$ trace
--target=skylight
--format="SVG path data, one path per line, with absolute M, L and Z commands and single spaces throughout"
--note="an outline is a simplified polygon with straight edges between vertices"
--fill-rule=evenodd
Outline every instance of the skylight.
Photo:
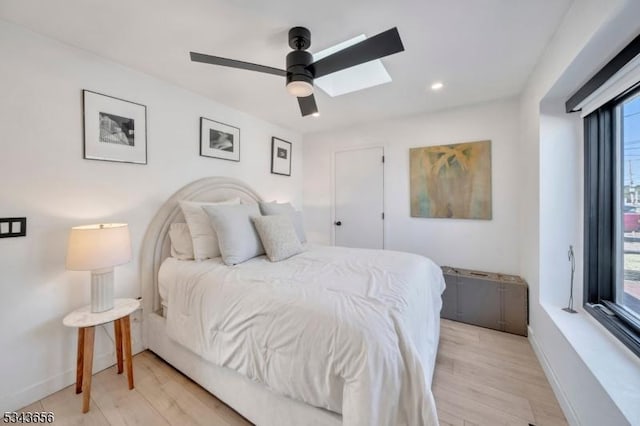
M 378 59 L 318 78 L 314 80 L 314 85 L 320 88 L 330 96 L 334 97 L 383 84 L 393 81 L 381 61 Z M 345 48 L 365 40 L 367 37 L 363 34 L 313 54 L 314 61 L 316 61 Z

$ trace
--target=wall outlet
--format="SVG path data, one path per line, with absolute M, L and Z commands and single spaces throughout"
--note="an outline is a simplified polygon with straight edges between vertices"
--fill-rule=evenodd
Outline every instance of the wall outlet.
M 142 317 L 139 311 L 137 311 L 131 314 L 131 338 L 132 346 L 135 353 L 137 347 L 142 348 Z
M 138 323 L 142 322 L 142 311 L 143 310 L 139 309 L 130 314 L 130 319 L 132 323 Z

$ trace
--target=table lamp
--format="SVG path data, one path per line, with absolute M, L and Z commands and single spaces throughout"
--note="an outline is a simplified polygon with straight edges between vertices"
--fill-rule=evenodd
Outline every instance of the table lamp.
M 73 227 L 70 232 L 66 262 L 66 270 L 91 271 L 91 313 L 107 311 L 113 308 L 114 293 L 113 284 L 113 267 L 129 262 L 132 257 L 132 252 L 128 224 L 111 223 L 113 224 L 101 224 Z

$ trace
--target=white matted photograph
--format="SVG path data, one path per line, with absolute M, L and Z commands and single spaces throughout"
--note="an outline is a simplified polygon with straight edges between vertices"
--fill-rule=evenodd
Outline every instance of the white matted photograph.
M 86 159 L 143 164 L 147 164 L 146 117 L 146 106 L 121 99 L 86 90 L 83 90 L 84 114 L 84 158 Z
M 202 156 L 222 159 L 240 162 L 240 129 L 232 126 L 202 117 L 200 119 L 200 155 Z
M 292 144 L 276 137 L 272 137 L 271 167 L 271 173 L 288 176 L 291 176 L 291 158 Z

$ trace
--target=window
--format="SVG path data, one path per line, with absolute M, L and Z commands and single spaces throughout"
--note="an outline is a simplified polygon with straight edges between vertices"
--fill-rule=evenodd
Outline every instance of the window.
M 640 356 L 640 184 L 640 101 L 640 88 L 609 102 L 585 117 L 585 281 L 586 309 L 634 352 Z
M 583 110 L 584 123 L 584 307 L 605 327 L 636 354 L 640 357 L 640 35 L 638 35 L 600 70 L 568 99 L 565 105 L 567 113 Z
M 622 216 L 621 221 L 622 225 L 618 237 L 619 252 L 623 254 L 618 265 L 618 273 L 616 285 L 616 303 L 622 306 L 638 319 L 640 319 L 640 179 L 640 93 L 636 93 L 624 101 L 620 102 L 617 108 L 617 122 L 619 150 L 621 154 L 622 172 L 619 196 L 622 201 L 621 210 Z

